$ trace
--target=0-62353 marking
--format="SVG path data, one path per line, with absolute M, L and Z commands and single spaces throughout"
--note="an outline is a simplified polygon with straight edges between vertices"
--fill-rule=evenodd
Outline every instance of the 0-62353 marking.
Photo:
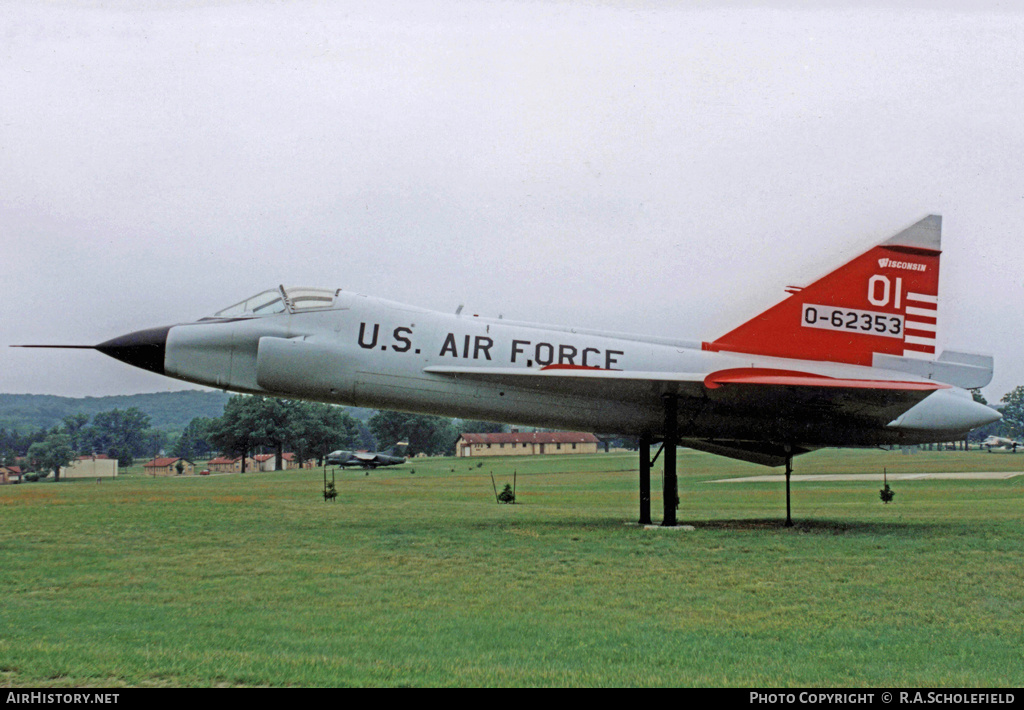
M 902 339 L 904 335 L 904 319 L 902 315 L 814 304 L 803 304 L 801 326 L 848 332 L 855 332 Z

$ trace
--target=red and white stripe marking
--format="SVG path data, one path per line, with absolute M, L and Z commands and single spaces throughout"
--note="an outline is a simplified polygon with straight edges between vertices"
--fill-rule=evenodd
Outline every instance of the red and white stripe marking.
M 906 293 L 907 306 L 905 310 L 906 316 L 904 327 L 905 334 L 903 356 L 921 359 L 934 359 L 936 347 L 937 315 L 938 303 L 937 296 L 911 292 Z

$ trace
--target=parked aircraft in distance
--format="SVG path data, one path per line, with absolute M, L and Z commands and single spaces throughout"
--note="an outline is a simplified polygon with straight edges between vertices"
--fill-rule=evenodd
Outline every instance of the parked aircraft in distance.
M 907 445 L 963 439 L 968 431 L 1001 418 L 996 410 L 974 401 L 968 390 L 989 384 L 993 367 L 992 357 L 947 351 L 936 356 L 941 218 L 932 214 L 805 287 L 788 289 L 789 297 L 714 340 L 702 342 L 551 326 L 427 310 L 337 289 L 282 287 L 267 290 L 197 321 L 138 331 L 90 347 L 130 364 L 185 381 L 233 391 L 554 428 L 640 435 L 641 442 L 662 440 L 674 487 L 675 444 L 770 466 L 790 465 L 793 456 L 827 446 Z M 666 524 L 674 524 L 674 509 L 666 503 Z
M 990 435 L 980 444 L 982 448 L 985 448 L 990 451 L 994 448 L 998 448 L 1016 453 L 1018 447 L 1022 445 L 1021 442 L 1012 439 Z
M 387 453 L 383 453 L 360 451 L 352 451 L 336 450 L 326 456 L 327 464 L 336 466 L 347 467 L 359 466 L 365 469 L 372 469 L 383 466 L 392 466 L 407 462 L 404 457 L 391 455 Z

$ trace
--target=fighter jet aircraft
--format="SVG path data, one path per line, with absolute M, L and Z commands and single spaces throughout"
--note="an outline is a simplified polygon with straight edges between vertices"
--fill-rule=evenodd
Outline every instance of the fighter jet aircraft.
M 336 450 L 327 455 L 326 460 L 329 465 L 340 466 L 344 468 L 357 466 L 367 469 L 374 469 L 378 467 L 398 465 L 407 462 L 404 457 L 391 455 L 387 453 Z
M 985 386 L 992 378 L 992 357 L 947 351 L 936 356 L 941 218 L 932 214 L 803 288 L 787 287 L 788 297 L 713 341 L 693 341 L 554 326 L 432 311 L 338 289 L 281 287 L 270 289 L 195 321 L 138 331 L 90 347 L 130 364 L 185 381 L 233 391 L 571 430 L 611 431 L 640 436 L 642 442 L 665 440 L 666 469 L 674 472 L 676 444 L 770 466 L 791 465 L 792 457 L 825 446 L 906 445 L 962 439 L 968 431 L 1001 418 L 997 411 L 974 401 L 967 389 Z
M 980 446 L 990 451 L 994 448 L 998 448 L 1016 453 L 1018 447 L 1022 446 L 1021 442 L 1012 439 L 991 435 L 981 442 Z

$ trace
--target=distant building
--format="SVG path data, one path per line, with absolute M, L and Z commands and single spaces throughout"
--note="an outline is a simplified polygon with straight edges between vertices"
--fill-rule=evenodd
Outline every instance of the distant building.
M 0 465 L 0 484 L 20 483 L 22 479 L 22 472 L 20 466 L 4 466 Z
M 255 470 L 264 471 L 274 471 L 276 463 L 276 454 L 258 454 L 253 457 L 255 464 Z M 288 467 L 286 462 L 283 459 L 282 463 L 282 467 L 286 469 Z
M 242 457 L 237 457 L 231 458 L 222 456 L 209 460 L 207 466 L 211 472 L 228 473 L 237 472 L 241 472 L 242 468 Z M 257 464 L 253 458 L 250 457 L 245 459 L 246 465 L 246 471 L 253 471 L 258 470 Z
M 143 464 L 144 472 L 148 475 L 190 475 L 194 473 L 194 464 L 189 460 L 177 457 L 172 458 L 156 458 Z M 181 464 L 181 471 L 179 472 L 179 461 Z
M 65 467 L 61 468 L 60 477 L 65 479 L 112 478 L 117 477 L 119 471 L 117 459 L 112 459 L 102 454 L 80 456 Z
M 514 432 L 510 433 L 463 433 L 456 443 L 456 457 L 568 454 L 580 454 L 597 453 L 600 441 L 594 434 L 581 432 Z
M 253 457 L 255 464 L 254 470 L 267 471 L 272 471 L 276 470 L 276 454 L 260 454 Z M 283 470 L 288 470 L 304 468 L 311 468 L 312 464 L 307 460 L 304 465 L 300 465 L 298 457 L 294 453 L 286 452 L 282 454 L 282 466 Z

